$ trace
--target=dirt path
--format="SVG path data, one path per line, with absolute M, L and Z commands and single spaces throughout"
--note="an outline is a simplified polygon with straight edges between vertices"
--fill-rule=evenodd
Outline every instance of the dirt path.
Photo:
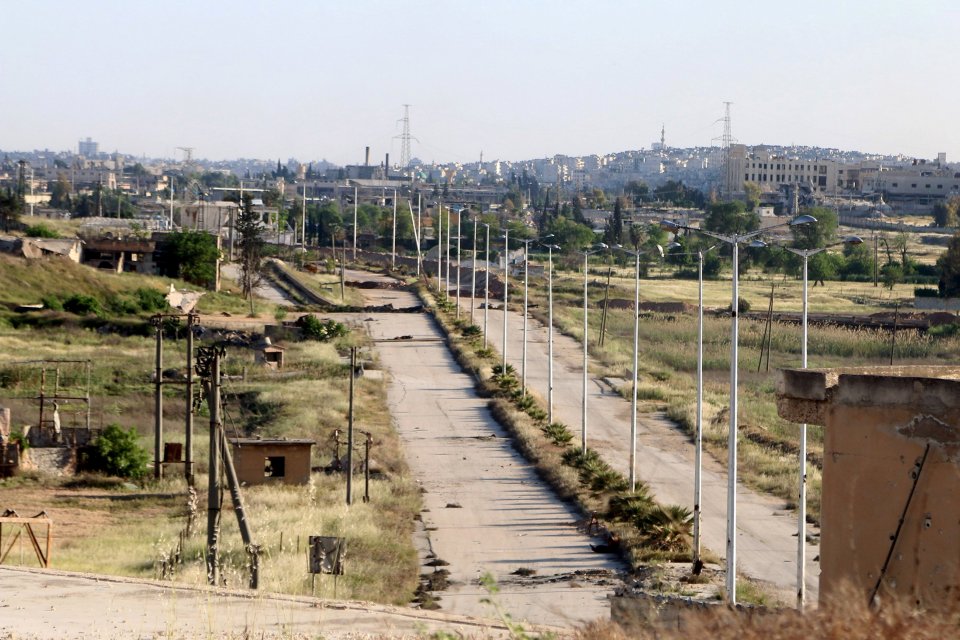
M 611 557 L 591 552 L 589 542 L 599 542 L 576 529 L 580 515 L 554 497 L 519 454 L 487 410 L 487 401 L 475 395 L 473 380 L 460 371 L 441 338 L 441 331 L 426 314 L 370 314 L 364 316 L 385 369 L 390 373 L 388 396 L 392 416 L 405 443 L 410 466 L 423 487 L 425 507 L 423 519 L 432 555 L 448 564 L 452 586 L 439 593 L 441 610 L 467 615 L 490 616 L 494 610 L 480 601 L 488 594 L 477 581 L 485 573 L 491 573 L 501 590 L 495 598 L 514 620 L 563 626 L 609 616 L 608 596 L 617 580 L 613 574 L 623 567 Z M 383 304 L 385 294 L 395 303 L 412 304 L 415 298 L 406 292 L 366 290 L 369 304 Z M 515 575 L 516 570 L 533 571 L 530 576 Z M 413 336 L 410 340 L 389 341 L 398 336 Z
M 508 638 L 503 624 L 433 612 L 359 602 L 323 601 L 315 598 L 274 595 L 255 592 L 183 586 L 168 583 L 65 572 L 2 567 L 0 571 L 0 636 L 43 639 L 134 638 L 160 637 L 169 638 L 274 638 L 321 637 L 332 640 L 415 636 L 443 630 L 453 637 Z
M 738 571 L 766 583 L 784 603 L 794 603 L 796 590 L 796 516 L 781 500 L 760 494 L 740 485 L 737 492 L 738 536 L 737 543 Z M 693 509 L 693 444 L 673 423 L 659 416 L 641 415 L 638 428 L 637 477 L 649 484 L 659 501 L 684 505 Z M 588 379 L 588 445 L 598 451 L 607 462 L 626 475 L 629 464 L 630 403 L 595 376 Z M 554 419 L 568 425 L 579 438 L 581 432 L 583 352 L 580 342 L 554 330 Z M 703 489 L 703 541 L 705 546 L 722 558 L 726 554 L 726 467 L 707 454 L 704 458 Z M 547 331 L 545 325 L 531 318 L 528 323 L 527 385 L 543 398 L 547 398 Z M 520 376 L 522 356 L 522 313 L 510 312 L 508 331 L 508 359 Z M 819 555 L 819 545 L 809 544 L 807 550 L 807 602 L 817 603 L 820 567 L 813 559 Z M 503 311 L 490 309 L 488 323 L 488 341 L 496 350 L 501 350 L 503 339 Z M 469 316 L 469 298 L 461 301 L 464 316 Z M 482 327 L 483 313 L 475 310 L 475 322 Z

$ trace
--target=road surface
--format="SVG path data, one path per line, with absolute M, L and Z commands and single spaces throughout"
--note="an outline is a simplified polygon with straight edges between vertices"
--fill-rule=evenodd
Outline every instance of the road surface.
M 360 602 L 324 601 L 315 598 L 286 596 L 256 592 L 185 586 L 162 582 L 48 570 L 0 567 L 0 636 L 22 639 L 207 638 L 309 638 L 320 637 L 329 640 L 415 636 L 441 630 L 455 637 L 509 637 L 500 623 L 432 612 Z
M 793 604 L 796 597 L 796 577 L 797 529 L 796 512 L 787 509 L 783 501 L 737 485 L 737 549 L 738 571 L 762 582 L 782 601 Z M 659 416 L 641 415 L 638 428 L 637 477 L 648 484 L 659 502 L 678 504 L 693 508 L 694 455 L 692 441 L 671 422 Z M 588 376 L 588 444 L 618 471 L 628 475 L 629 459 L 630 403 L 595 376 Z M 583 371 L 583 352 L 581 342 L 554 330 L 554 420 L 565 423 L 579 438 L 582 423 Z M 721 557 L 726 557 L 726 465 L 705 454 L 702 487 L 702 536 L 703 545 Z M 527 385 L 543 398 L 547 398 L 547 327 L 531 317 L 528 322 Z M 522 312 L 511 311 L 508 315 L 508 359 L 520 376 L 522 357 Z M 820 568 L 814 558 L 819 556 L 819 545 L 808 543 L 806 580 L 807 603 L 817 603 Z M 503 311 L 490 309 L 488 321 L 488 343 L 502 353 L 503 331 Z M 469 316 L 469 297 L 461 299 L 462 317 Z M 476 309 L 475 322 L 482 327 L 483 311 Z
M 385 369 L 389 372 L 388 401 L 394 422 L 404 442 L 410 467 L 424 490 L 424 522 L 433 556 L 445 562 L 453 585 L 439 593 L 441 610 L 470 616 L 490 616 L 493 608 L 480 601 L 488 595 L 477 581 L 485 573 L 491 573 L 500 590 L 496 599 L 514 620 L 561 626 L 609 617 L 608 596 L 619 581 L 615 573 L 625 568 L 614 557 L 591 552 L 590 543 L 601 542 L 582 533 L 575 524 L 583 517 L 555 497 L 512 446 L 506 434 L 489 413 L 486 400 L 475 395 L 474 382 L 453 359 L 433 318 L 426 314 L 362 314 Z M 396 291 L 364 290 L 369 304 L 382 304 L 388 299 L 398 306 L 411 306 L 417 303 L 413 294 Z M 514 574 L 519 570 L 533 574 L 525 577 Z M 412 336 L 406 340 L 391 340 L 399 336 Z

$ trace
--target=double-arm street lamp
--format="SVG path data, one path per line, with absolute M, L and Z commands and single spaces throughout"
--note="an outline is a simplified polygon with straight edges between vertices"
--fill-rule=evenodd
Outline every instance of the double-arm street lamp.
M 553 336 L 553 289 L 552 285 L 553 277 L 553 270 L 552 253 L 554 249 L 560 250 L 559 245 L 547 244 L 545 246 L 548 250 L 548 402 L 548 424 L 554 423 L 553 416 Z M 546 238 L 552 237 L 553 234 L 549 234 Z
M 639 332 L 640 302 L 640 257 L 650 252 L 646 250 L 630 250 L 618 244 L 617 249 L 634 257 L 635 261 L 634 347 L 633 354 L 633 365 L 632 369 L 633 375 L 631 411 L 631 418 L 629 470 L 630 491 L 636 491 L 636 450 L 638 423 L 637 412 L 638 382 Z M 656 245 L 657 251 L 662 259 L 664 253 L 662 246 Z
M 523 318 L 522 341 L 521 380 L 521 391 L 522 395 L 526 395 L 527 346 L 528 324 L 528 279 L 529 247 L 530 243 L 539 241 L 535 238 L 530 239 L 523 239 L 519 241 L 524 244 L 524 295 Z
M 487 334 L 489 310 L 489 273 L 490 265 L 489 261 L 490 239 L 490 225 L 487 223 L 483 223 L 485 230 L 485 258 L 484 281 L 484 296 L 485 296 L 483 320 L 483 348 L 487 349 Z
M 690 252 L 669 254 L 674 256 L 689 255 L 696 255 L 698 259 L 698 296 L 697 341 L 697 375 L 695 441 L 694 509 L 693 518 L 693 561 L 694 573 L 699 574 L 702 568 L 701 549 L 702 497 L 702 449 L 703 397 L 703 281 L 704 255 L 719 246 L 715 244 L 705 249 L 700 249 L 696 253 Z M 668 250 L 681 247 L 680 243 L 674 242 L 667 246 Z
M 584 288 L 583 311 L 583 367 L 582 396 L 582 415 L 581 436 L 582 442 L 581 453 L 586 455 L 587 445 L 587 432 L 588 416 L 587 412 L 588 398 L 588 287 L 589 265 L 589 256 L 608 249 L 607 244 L 599 243 L 591 249 L 582 250 L 584 258 Z
M 748 243 L 762 234 L 777 228 L 815 223 L 816 219 L 809 215 L 801 215 L 785 223 L 741 234 L 726 235 L 687 226 L 672 221 L 664 220 L 660 223 L 661 228 L 673 232 L 683 229 L 710 236 L 732 246 L 732 256 L 731 351 L 729 425 L 728 440 L 728 469 L 726 541 L 726 576 L 725 585 L 728 601 L 732 605 L 736 605 L 736 503 L 738 423 L 737 397 L 738 387 L 738 345 L 739 323 L 739 249 L 741 244 Z
M 504 241 L 504 271 L 503 294 L 503 331 L 502 354 L 502 367 L 501 374 L 507 375 L 507 350 L 508 328 L 508 297 L 509 259 L 509 228 L 505 228 L 503 237 Z
M 475 325 L 474 320 L 476 277 L 477 255 L 477 231 L 479 214 L 473 218 L 473 244 L 472 255 L 471 278 L 470 322 L 471 326 Z
M 798 533 L 797 562 L 797 606 L 802 610 L 805 604 L 806 535 L 807 481 L 806 467 L 807 449 L 807 424 L 805 423 L 800 427 L 799 450 Z M 802 261 L 802 334 L 801 365 L 804 370 L 808 365 L 807 351 L 808 341 L 808 262 L 810 257 L 837 246 L 862 244 L 863 240 L 857 236 L 848 236 L 841 241 L 823 247 L 808 249 L 800 249 L 783 246 L 781 248 L 800 257 Z

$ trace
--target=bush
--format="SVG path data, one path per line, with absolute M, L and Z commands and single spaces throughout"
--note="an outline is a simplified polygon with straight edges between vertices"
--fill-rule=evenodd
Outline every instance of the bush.
M 95 298 L 91 296 L 83 294 L 73 294 L 63 301 L 63 310 L 79 315 L 87 315 L 91 314 L 100 316 L 103 312 L 99 301 Z
M 25 229 L 25 235 L 29 237 L 44 238 L 52 238 L 54 239 L 62 237 L 57 232 L 41 222 L 37 224 L 28 226 Z
M 312 315 L 308 314 L 299 318 L 296 323 L 302 330 L 305 338 L 323 342 L 346 335 L 348 331 L 344 325 L 331 319 L 322 321 Z
M 935 288 L 923 287 L 914 288 L 914 293 L 915 297 L 935 298 L 939 296 L 939 290 Z
M 145 312 L 161 312 L 167 310 L 168 304 L 164 293 L 156 289 L 143 287 L 135 290 L 134 292 L 139 308 Z
M 90 450 L 85 465 L 88 469 L 101 472 L 113 476 L 137 479 L 146 475 L 149 458 L 148 452 L 139 445 L 136 431 L 132 428 L 126 432 L 117 424 L 111 424 L 103 430 Z
M 55 311 L 63 311 L 64 308 L 62 300 L 55 294 L 51 294 L 42 297 L 41 300 L 45 308 Z

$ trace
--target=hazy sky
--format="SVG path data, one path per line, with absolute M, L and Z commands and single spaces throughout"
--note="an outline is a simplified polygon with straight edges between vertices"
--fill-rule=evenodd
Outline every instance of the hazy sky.
M 362 162 L 366 144 L 378 163 L 386 152 L 399 161 L 402 105 L 409 102 L 413 155 L 427 161 L 476 161 L 481 151 L 487 160 L 601 153 L 647 147 L 658 138 L 662 123 L 670 146 L 710 145 L 722 132 L 723 101 L 732 101 L 733 137 L 746 144 L 804 144 L 931 157 L 941 150 L 960 162 L 960 89 L 953 66 L 960 58 L 960 3 L 956 0 L 806 0 L 798 2 L 729 0 L 457 1 L 366 0 L 261 2 L 250 0 L 7 1 L 0 4 L 3 35 L 0 39 L 0 149 L 77 149 L 77 140 L 90 135 L 106 151 L 174 157 L 176 147 L 194 146 L 196 158 L 326 159 L 339 164 Z

